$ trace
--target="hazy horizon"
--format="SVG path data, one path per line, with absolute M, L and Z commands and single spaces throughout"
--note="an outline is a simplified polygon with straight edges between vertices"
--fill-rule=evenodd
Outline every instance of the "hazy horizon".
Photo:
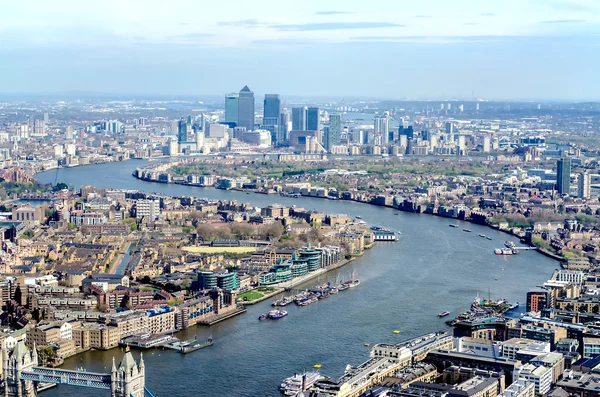
M 0 22 L 0 95 L 43 96 L 93 94 L 104 96 L 209 97 L 237 91 L 247 84 L 259 97 L 267 92 L 295 98 L 358 98 L 388 100 L 527 101 L 600 101 L 600 77 L 595 69 L 599 63 L 600 4 L 590 0 L 517 0 L 495 1 L 458 0 L 450 3 L 440 0 L 415 2 L 374 0 L 369 3 L 337 0 L 300 2 L 265 0 L 226 2 L 208 5 L 190 0 L 174 0 L 168 3 L 151 0 L 84 2 L 69 0 L 50 2 L 27 0 L 4 4 Z

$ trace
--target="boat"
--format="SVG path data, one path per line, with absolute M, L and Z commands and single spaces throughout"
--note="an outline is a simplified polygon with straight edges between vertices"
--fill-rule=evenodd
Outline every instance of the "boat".
M 267 319 L 267 315 L 265 314 L 261 314 L 258 318 L 259 320 L 263 320 Z
M 393 333 L 396 334 L 400 334 L 400 331 L 398 330 L 394 330 Z
M 301 374 L 294 374 L 294 376 L 284 379 L 282 383 L 280 384 L 279 389 L 284 395 L 295 396 L 302 392 L 307 390 L 311 388 L 322 376 L 316 371 L 311 372 L 305 372 Z M 320 368 L 320 365 L 316 364 L 315 367 L 316 369 Z
M 488 240 L 492 240 L 492 238 L 488 236 L 484 237 Z
M 487 237 L 483 234 L 479 234 L 479 237 L 485 238 Z
M 288 311 L 271 310 L 267 315 L 268 318 L 271 319 L 276 320 L 284 317 L 288 315 Z
M 454 228 L 458 228 L 460 226 L 457 224 L 450 224 L 449 226 Z
M 519 253 L 520 252 L 516 249 L 505 248 L 501 248 L 499 249 L 495 249 L 494 252 L 497 255 L 518 255 Z
M 354 218 L 358 219 L 362 219 L 362 217 L 361 216 L 357 216 Z
M 360 280 L 358 279 L 353 280 L 350 284 L 348 284 L 350 288 L 353 288 L 359 285 L 360 285 Z
M 185 342 L 184 343 L 180 345 L 180 351 L 182 354 L 186 354 L 203 348 L 208 347 L 213 345 L 213 340 L 211 336 L 210 338 L 208 338 L 207 342 L 201 343 L 194 340 L 193 341 Z
M 471 232 L 471 230 L 469 229 L 463 229 L 464 232 Z
M 349 288 L 353 288 L 359 285 L 360 284 L 360 280 L 356 277 L 356 271 L 353 271 L 351 276 L 350 280 L 344 282 L 341 284 L 348 286 Z
M 399 213 L 397 212 L 395 212 L 394 215 L 399 215 Z
M 514 242 L 510 241 L 506 241 L 504 244 L 506 248 L 512 249 L 516 247 Z
M 338 287 L 338 291 L 344 291 L 348 289 L 350 287 L 346 284 L 343 284 Z
M 368 347 L 371 345 L 368 343 L 364 343 L 364 346 Z
M 519 306 L 519 302 L 515 302 L 515 304 L 511 305 L 508 309 L 508 311 L 510 311 L 518 308 Z
M 444 311 L 438 314 L 438 318 L 441 318 L 449 315 L 451 313 L 447 311 Z

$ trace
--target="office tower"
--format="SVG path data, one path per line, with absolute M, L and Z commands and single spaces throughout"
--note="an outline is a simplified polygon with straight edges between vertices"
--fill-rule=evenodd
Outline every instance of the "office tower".
M 444 111 L 443 110 L 445 109 L 445 105 L 446 104 L 442 103 L 440 105 L 440 110 Z
M 239 93 L 231 93 L 225 95 L 225 122 L 238 124 L 238 111 Z
M 447 103 L 447 110 L 449 110 L 450 111 L 452 106 L 451 105 L 450 103 Z
M 414 131 L 413 126 L 408 126 L 407 128 L 403 128 L 401 125 L 399 128 L 399 136 L 406 136 L 408 140 L 410 140 L 414 138 Z
M 307 130 L 307 107 L 301 107 L 297 108 L 292 108 L 292 130 L 301 131 Z
M 374 130 L 375 134 L 381 136 L 381 144 L 386 145 L 389 143 L 389 118 L 386 114 L 381 116 L 374 117 Z
M 254 93 L 247 87 L 249 86 L 244 86 L 239 93 L 238 104 L 238 120 L 237 125 L 242 127 L 246 127 L 246 131 L 250 131 L 254 130 L 255 102 Z
M 178 143 L 182 143 L 187 141 L 187 125 L 186 121 L 182 119 L 178 123 Z
M 460 136 L 459 134 L 458 141 L 457 154 L 460 156 L 465 155 L 466 149 L 466 141 L 465 136 L 461 134 Z
M 319 108 L 317 107 L 308 107 L 306 113 L 306 129 L 310 131 L 319 131 L 320 129 L 320 119 Z
M 70 139 L 69 140 L 74 138 L 74 131 L 72 127 L 71 126 L 67 126 L 66 129 L 66 139 Z
M 589 199 L 591 195 L 591 176 L 588 172 L 584 172 L 579 174 L 578 179 L 578 197 L 584 199 Z
M 569 194 L 570 190 L 570 181 L 571 165 L 570 158 L 564 157 L 557 161 L 557 187 L 558 193 L 562 195 L 565 194 Z
M 199 152 L 203 150 L 205 134 L 204 131 L 198 130 L 196 132 L 196 150 Z
M 263 128 L 271 132 L 271 142 L 276 146 L 283 144 L 285 138 L 281 126 L 281 112 L 280 99 L 278 94 L 266 94 L 264 100 L 263 124 Z
M 323 145 L 327 151 L 331 152 L 333 146 L 341 144 L 342 123 L 341 125 L 341 114 L 335 114 L 330 114 L 329 119 L 329 125 L 324 127 L 324 134 Z
M 459 106 L 459 111 L 462 113 L 464 110 L 464 105 L 462 104 L 460 105 Z
M 412 155 L 413 153 L 413 141 L 412 139 L 408 139 L 406 149 L 406 154 L 408 155 Z
M 476 103 L 476 107 L 475 110 L 478 111 L 479 111 L 480 107 L 479 103 Z
M 46 125 L 49 121 L 49 115 L 46 111 L 43 116 L 44 123 L 46 123 Z
M 485 136 L 483 140 L 483 152 L 485 153 L 489 153 L 491 148 L 491 140 L 489 136 Z
M 446 122 L 445 126 L 446 132 L 446 134 L 452 134 L 453 132 L 453 124 L 449 122 Z
M 284 112 L 286 113 L 281 113 L 280 117 L 280 121 L 281 133 L 283 137 L 284 142 L 288 142 L 289 140 L 289 133 L 292 129 L 290 117 L 290 113 Z

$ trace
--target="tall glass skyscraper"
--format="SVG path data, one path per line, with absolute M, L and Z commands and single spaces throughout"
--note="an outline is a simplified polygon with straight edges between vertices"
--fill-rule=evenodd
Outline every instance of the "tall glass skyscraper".
M 235 123 L 237 126 L 238 120 L 238 111 L 239 93 L 231 93 L 225 95 L 225 122 L 230 123 Z
M 324 146 L 327 151 L 331 152 L 333 146 L 341 144 L 341 136 L 342 128 L 341 119 L 341 114 L 329 114 L 329 125 L 324 128 L 324 135 L 323 140 Z
M 570 194 L 570 184 L 571 166 L 571 162 L 569 157 L 565 157 L 557 160 L 557 190 L 559 194 Z
M 247 87 L 249 86 L 244 86 L 239 93 L 238 104 L 238 120 L 237 125 L 241 127 L 246 127 L 246 131 L 250 131 L 254 130 L 254 124 L 255 102 L 254 93 Z
M 187 141 L 188 138 L 187 133 L 187 125 L 186 121 L 182 119 L 178 123 L 178 143 L 188 142 Z
M 308 107 L 306 113 L 306 130 L 315 131 L 319 131 L 320 129 L 320 125 L 319 108 L 317 107 Z
M 281 112 L 280 99 L 278 94 L 266 94 L 264 100 L 263 128 L 271 132 L 271 141 L 275 146 L 283 144 L 285 138 L 281 126 Z
M 307 130 L 306 116 L 307 116 L 307 107 L 300 107 L 298 108 L 292 108 L 292 130 L 300 131 Z

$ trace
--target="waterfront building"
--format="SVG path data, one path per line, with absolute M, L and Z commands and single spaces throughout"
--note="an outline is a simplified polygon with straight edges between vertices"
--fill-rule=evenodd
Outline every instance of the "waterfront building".
M 435 383 L 421 382 L 421 381 L 412 383 L 407 389 L 396 389 L 389 392 L 386 396 L 395 397 L 435 396 L 456 397 L 496 397 L 498 392 L 498 382 L 496 379 L 480 376 L 476 376 L 457 385 L 439 384 Z
M 527 304 L 526 308 L 527 312 L 540 312 L 545 309 L 551 307 L 550 295 L 548 291 L 544 290 L 537 291 L 529 291 L 527 294 Z
M 322 267 L 322 254 L 320 250 L 311 248 L 309 244 L 305 249 L 298 250 L 299 258 L 301 260 L 305 260 L 307 263 L 309 273 L 315 271 Z
M 198 286 L 200 290 L 205 290 L 212 289 L 216 287 L 225 290 L 235 290 L 239 288 L 239 280 L 238 276 L 236 272 L 228 272 L 216 273 L 209 271 L 203 271 L 198 273 L 198 279 L 197 277 Z
M 228 123 L 238 125 L 238 115 L 239 93 L 230 93 L 225 95 L 225 122 Z
M 239 93 L 238 104 L 238 120 L 237 125 L 241 127 L 245 127 L 248 132 L 254 129 L 255 103 L 254 93 L 247 87 L 249 86 L 244 86 Z
M 404 355 L 407 350 L 414 362 L 423 360 L 431 351 L 441 349 L 453 349 L 455 345 L 452 338 L 446 331 L 431 333 L 410 339 L 397 344 L 377 344 L 371 349 L 370 357 L 389 357 L 396 358 Z
M 438 371 L 442 371 L 450 365 L 473 368 L 489 371 L 503 371 L 506 378 L 506 384 L 512 383 L 513 373 L 520 362 L 502 357 L 492 358 L 460 352 L 440 349 L 429 352 L 427 356 L 427 361 L 435 365 L 438 369 Z
M 458 352 L 464 352 L 478 355 L 492 358 L 501 356 L 501 344 L 496 343 L 492 340 L 486 339 L 480 339 L 468 337 L 463 337 L 454 339 L 454 344 Z
M 557 161 L 557 189 L 558 193 L 562 195 L 570 193 L 570 186 L 571 164 L 571 160 L 567 157 L 563 157 Z
M 152 334 L 162 334 L 175 331 L 175 308 L 168 306 L 161 306 L 163 307 L 147 310 L 146 313 L 148 317 L 148 331 Z

